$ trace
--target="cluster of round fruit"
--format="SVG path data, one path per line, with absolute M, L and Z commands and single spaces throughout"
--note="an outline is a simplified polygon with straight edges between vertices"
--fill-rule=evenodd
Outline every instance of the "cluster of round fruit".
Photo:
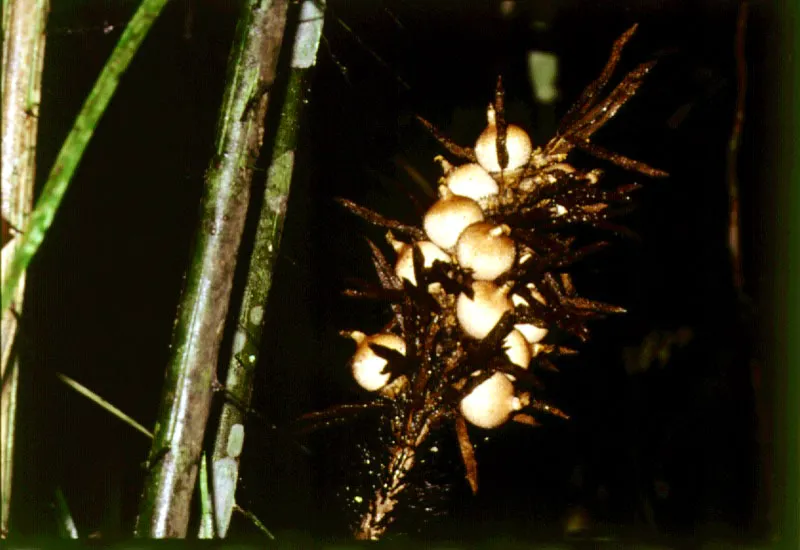
M 417 287 L 413 258 L 415 246 L 422 255 L 424 269 L 432 268 L 435 262 L 457 266 L 470 275 L 471 295 L 461 292 L 456 296 L 449 295 L 438 282 L 429 284 L 427 290 L 440 304 L 445 315 L 449 312 L 463 335 L 474 340 L 482 340 L 489 335 L 504 315 L 518 306 L 528 306 L 524 298 L 510 292 L 515 284 L 507 276 L 513 268 L 530 260 L 532 252 L 511 238 L 509 225 L 492 223 L 485 211 L 505 191 L 504 186 L 517 180 L 531 159 L 532 147 L 528 134 L 518 126 L 507 125 L 504 140 L 499 140 L 494 108 L 488 110 L 488 125 L 476 142 L 474 151 L 477 162 L 454 167 L 441 157 L 437 157 L 445 172 L 439 188 L 439 199 L 424 214 L 423 228 L 427 238 L 410 244 L 395 240 L 390 233 L 386 236 L 397 253 L 395 275 Z M 467 421 L 483 428 L 499 427 L 527 403 L 527 394 L 516 395 L 513 375 L 496 372 L 461 399 L 459 409 Z M 358 343 L 351 365 L 354 378 L 362 388 L 391 396 L 404 387 L 405 376 L 391 383 L 390 363 L 374 351 L 372 344 L 406 355 L 406 339 L 389 331 L 368 336 L 355 330 L 348 334 Z M 510 363 L 527 370 L 531 360 L 541 349 L 540 342 L 548 332 L 545 327 L 530 323 L 517 323 L 504 339 L 503 350 Z M 530 295 L 544 304 L 544 299 L 530 283 Z M 476 365 L 473 375 L 480 375 L 482 366 Z M 505 155 L 498 155 L 499 147 L 505 146 Z

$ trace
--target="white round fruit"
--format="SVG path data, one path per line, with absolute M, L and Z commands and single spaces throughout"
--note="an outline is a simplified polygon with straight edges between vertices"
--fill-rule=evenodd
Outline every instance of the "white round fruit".
M 533 344 L 542 341 L 548 333 L 547 328 L 537 326 L 531 323 L 520 323 L 513 326 L 519 331 L 530 344 Z M 535 299 L 542 304 L 546 304 L 545 300 L 532 284 L 529 284 L 528 287 Z M 514 306 L 520 305 L 529 306 L 528 302 L 518 295 L 515 294 L 510 297 Z
M 495 121 L 495 110 L 490 106 L 487 112 L 488 125 L 476 142 L 474 150 L 479 164 L 490 173 L 502 171 L 507 172 L 512 172 L 524 166 L 529 162 L 532 151 L 532 144 L 529 136 L 521 127 L 511 124 L 507 126 L 506 139 L 505 145 L 508 159 L 506 167 L 500 167 L 497 151 L 497 137 L 498 133 Z
M 357 383 L 363 388 L 369 391 L 376 391 L 384 387 L 390 379 L 390 373 L 383 371 L 387 364 L 387 360 L 379 356 L 370 348 L 368 344 L 377 344 L 391 349 L 405 355 L 406 347 L 404 339 L 396 334 L 388 333 L 380 333 L 370 336 L 358 331 L 352 331 L 349 336 L 357 343 L 357 348 L 351 362 L 352 373 Z
M 492 176 L 478 164 L 471 163 L 459 166 L 448 172 L 445 180 L 448 187 L 454 194 L 470 198 L 476 201 L 499 193 L 499 186 Z
M 499 225 L 483 222 L 479 222 L 471 225 L 463 231 L 456 245 L 456 257 L 461 266 L 472 270 L 473 279 L 491 281 L 507 272 L 513 267 L 516 254 L 515 242 L 509 237 L 510 229 L 506 224 Z
M 532 357 L 532 352 L 530 343 L 526 340 L 523 334 L 519 330 L 514 329 L 504 338 L 503 345 L 504 351 L 510 362 L 524 369 L 527 369 Z
M 423 227 L 430 241 L 446 251 L 452 251 L 459 237 L 465 228 L 472 224 L 484 220 L 484 214 L 478 203 L 469 198 L 453 194 L 446 186 L 440 186 L 440 199 L 426 212 L 423 222 Z
M 459 323 L 466 334 L 473 338 L 481 340 L 489 334 L 506 312 L 513 310 L 513 305 L 508 296 L 509 286 L 499 287 L 491 282 L 483 281 L 474 281 L 472 285 L 473 295 L 472 299 L 462 292 L 456 301 L 456 312 Z
M 415 286 L 417 285 L 414 269 L 413 260 L 413 251 L 414 247 L 418 247 L 422 253 L 424 267 L 429 268 L 433 265 L 434 261 L 439 261 L 447 263 L 451 263 L 451 257 L 430 241 L 420 241 L 412 245 L 404 245 L 398 253 L 398 258 L 395 267 L 395 273 L 401 279 L 405 279 Z
M 460 407 L 461 412 L 467 421 L 479 427 L 489 429 L 498 427 L 507 421 L 513 412 L 520 409 L 520 402 L 514 395 L 514 386 L 507 376 L 498 372 L 479 385 L 461 400 Z
M 520 332 L 530 344 L 539 342 L 545 338 L 548 333 L 548 329 L 529 323 L 522 323 L 520 324 L 514 325 L 514 328 Z

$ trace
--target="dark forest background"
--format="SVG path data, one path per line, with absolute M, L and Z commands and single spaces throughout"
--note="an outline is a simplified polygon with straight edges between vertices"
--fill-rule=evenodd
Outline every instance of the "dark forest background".
M 607 184 L 636 181 L 645 186 L 637 195 L 639 209 L 624 221 L 642 240 L 618 239 L 615 247 L 581 264 L 574 272 L 579 293 L 626 307 L 630 313 L 594 324 L 594 338 L 547 380 L 547 398 L 573 416 L 569 422 L 548 419 L 538 430 L 515 425 L 477 435 L 481 490 L 477 498 L 468 493 L 454 439 L 443 435 L 425 473 L 435 485 L 398 526 L 404 532 L 470 539 L 501 534 L 527 539 L 563 533 L 566 525 L 585 525 L 590 532 L 747 538 L 764 534 L 768 475 L 760 447 L 767 410 L 757 406 L 752 380 L 770 376 L 762 336 L 774 327 L 763 298 L 770 283 L 768 222 L 773 196 L 763 168 L 770 161 L 769 80 L 779 60 L 772 46 L 777 14 L 761 2 L 752 5 L 747 32 L 747 115 L 739 158 L 743 216 L 743 251 L 747 300 L 740 300 L 733 286 L 727 254 L 726 156 L 737 90 L 733 51 L 737 6 L 736 1 L 516 2 L 505 16 L 498 3 L 403 1 L 331 2 L 303 129 L 301 155 L 290 202 L 254 401 L 259 415 L 248 424 L 238 502 L 275 531 L 306 531 L 316 537 L 346 537 L 352 500 L 363 483 L 361 464 L 377 441 L 375 425 L 364 421 L 297 439 L 281 428 L 303 413 L 363 398 L 345 366 L 353 345 L 337 335 L 340 329 L 376 330 L 388 318 L 381 306 L 340 297 L 349 277 L 374 280 L 364 234 L 380 242 L 382 234 L 343 211 L 331 199 L 341 195 L 390 216 L 418 223 L 403 191 L 422 193 L 402 166 L 411 166 L 433 185 L 440 174 L 432 156 L 445 152 L 413 118 L 419 113 L 461 144 L 470 145 L 485 125 L 485 113 L 498 73 L 504 76 L 508 120 L 529 129 L 536 145 L 551 137 L 557 119 L 605 64 L 613 40 L 636 21 L 641 26 L 624 53 L 618 76 L 649 58 L 660 58 L 641 90 L 593 140 L 600 145 L 670 172 L 670 179 L 655 181 L 576 153 L 574 165 L 606 169 Z M 55 535 L 54 487 L 62 487 L 82 535 L 125 536 L 132 531 L 149 441 L 58 382 L 55 371 L 73 377 L 149 427 L 155 419 L 174 315 L 194 229 L 223 86 L 224 70 L 240 2 L 183 0 L 170 3 L 133 62 L 96 133 L 48 237 L 31 267 L 25 306 L 12 530 L 27 535 Z M 38 178 L 42 182 L 80 106 L 137 3 L 127 0 L 54 2 L 49 21 L 40 124 Z M 560 101 L 553 107 L 536 105 L 528 75 L 527 52 L 538 48 L 558 54 Z M 678 334 L 684 344 L 668 347 L 668 357 L 634 370 L 632 360 L 645 341 L 666 341 Z M 233 537 L 257 533 L 244 518 L 234 518 Z

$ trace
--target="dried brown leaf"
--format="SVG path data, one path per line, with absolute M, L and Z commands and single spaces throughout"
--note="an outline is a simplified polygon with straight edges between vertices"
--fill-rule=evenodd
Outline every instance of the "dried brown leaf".
M 473 494 L 477 494 L 478 488 L 478 467 L 471 441 L 470 442 L 466 421 L 462 416 L 458 416 L 455 422 L 456 431 L 459 447 L 465 468 L 465 476 L 469 484 Z

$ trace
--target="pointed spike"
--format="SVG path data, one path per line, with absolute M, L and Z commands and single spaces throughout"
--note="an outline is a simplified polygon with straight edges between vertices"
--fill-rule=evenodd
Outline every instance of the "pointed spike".
M 512 419 L 515 422 L 525 425 L 533 427 L 540 427 L 541 423 L 532 416 L 524 413 L 520 413 L 513 416 Z
M 477 494 L 478 490 L 478 467 L 471 441 L 470 441 L 467 427 L 465 419 L 459 415 L 455 422 L 456 433 L 460 451 L 465 468 L 465 476 L 469 484 L 473 494 Z
M 495 93 L 494 104 L 494 114 L 496 130 L 496 148 L 498 163 L 502 172 L 508 165 L 509 159 L 508 154 L 508 150 L 506 145 L 508 124 L 505 118 L 504 97 L 504 91 L 502 83 L 502 77 L 498 76 L 497 84 Z

